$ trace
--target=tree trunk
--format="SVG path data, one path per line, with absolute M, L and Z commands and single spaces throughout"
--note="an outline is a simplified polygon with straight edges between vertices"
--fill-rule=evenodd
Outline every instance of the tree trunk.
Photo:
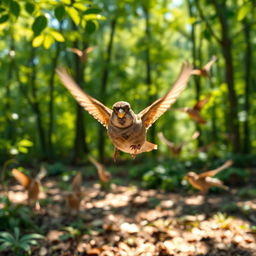
M 246 19 L 245 19 L 243 23 L 244 27 L 244 35 L 246 44 L 245 57 L 245 97 L 244 110 L 246 114 L 246 119 L 243 126 L 244 130 L 242 131 L 244 132 L 243 139 L 243 152 L 246 153 L 250 153 L 251 146 L 250 141 L 250 131 L 249 127 L 250 127 L 249 121 L 250 111 L 250 97 L 251 79 L 251 71 L 253 57 L 252 55 L 253 53 L 251 43 L 251 29 Z
M 230 109 L 229 118 L 230 118 L 229 122 L 231 135 L 233 139 L 232 138 L 233 150 L 235 152 L 240 152 L 240 138 L 238 118 L 238 107 L 236 91 L 235 92 L 234 75 L 233 61 L 232 50 L 232 42 L 229 36 L 229 28 L 225 14 L 227 9 L 225 0 L 220 4 L 217 0 L 213 0 L 213 4 L 215 8 L 218 17 L 220 21 L 221 29 L 221 35 L 222 35 L 220 43 L 222 48 L 223 53 L 225 62 L 225 77 L 228 87 L 228 94 Z
M 14 128 L 12 124 L 11 115 L 11 94 L 10 87 L 12 80 L 14 68 L 14 56 L 11 56 L 11 52 L 9 55 L 9 63 L 7 75 L 6 92 L 6 102 L 5 106 L 6 120 L 6 135 L 5 135 L 7 140 L 12 142 L 13 143 L 15 139 L 14 136 Z M 14 51 L 14 40 L 12 36 L 11 37 L 10 52 L 13 51 Z
M 55 74 L 55 69 L 56 69 L 60 51 L 60 43 L 57 43 L 55 55 L 52 61 L 52 68 L 50 77 L 49 82 L 49 107 L 48 105 L 49 111 L 48 135 L 48 148 L 49 158 L 53 158 L 54 154 L 53 148 L 52 137 L 53 131 L 54 113 L 54 86 L 55 80 L 54 82 Z
M 110 65 L 112 53 L 114 37 L 115 35 L 116 23 L 117 19 L 115 18 L 111 23 L 110 30 L 110 34 L 109 41 L 107 47 L 106 57 L 104 63 L 102 77 L 101 82 L 100 99 L 103 104 L 107 103 L 106 102 L 106 92 L 108 80 L 110 69 Z M 98 140 L 98 144 L 99 158 L 101 162 L 104 162 L 104 158 L 105 140 L 105 135 L 106 137 L 105 129 L 101 124 L 99 128 Z
M 147 40 L 147 45 L 145 53 L 145 57 L 146 72 L 145 83 L 147 84 L 148 88 L 148 92 L 151 92 L 152 81 L 152 77 L 151 58 L 150 54 L 151 50 L 151 46 L 150 44 L 151 40 L 151 36 L 150 19 L 149 7 L 145 5 L 143 7 L 145 18 L 145 36 Z M 156 140 L 156 126 L 153 124 L 150 129 L 149 131 L 150 141 L 154 143 Z M 149 93 L 148 101 L 148 105 L 152 104 L 156 98 L 156 97 L 150 94 Z M 155 154 L 158 152 L 156 151 L 152 151 L 153 154 Z
M 38 129 L 39 140 L 41 148 L 42 154 L 43 159 L 45 159 L 48 154 L 47 153 L 47 144 L 45 138 L 46 138 L 45 133 L 44 127 L 43 126 L 42 115 L 39 104 L 38 97 L 38 90 L 36 82 L 36 76 L 37 72 L 36 65 L 34 62 L 36 54 L 35 56 L 36 49 L 35 48 L 31 46 L 32 47 L 31 51 L 31 55 L 30 64 L 32 67 L 32 71 L 30 83 L 31 88 L 32 100 L 32 105 L 34 112 L 36 116 L 36 120 Z
M 72 163 L 75 164 L 81 163 L 82 160 L 85 155 L 88 151 L 87 145 L 86 142 L 86 129 L 84 121 L 84 109 L 78 104 L 77 103 L 76 110 L 76 119 L 75 130 L 74 149 L 74 153 L 72 159 Z M 79 57 L 75 53 L 74 55 L 74 65 L 75 73 L 74 77 L 76 82 L 81 86 L 84 82 L 84 66 Z M 79 44 L 77 40 L 76 40 L 73 45 L 74 48 L 79 48 Z
M 196 27 L 196 25 L 194 22 L 191 27 L 191 35 L 192 49 L 193 67 L 196 67 L 197 52 L 195 31 Z M 200 76 L 193 76 L 195 87 L 196 97 L 196 101 L 199 101 L 200 97 L 201 89 L 201 80 Z M 195 13 L 193 11 L 193 3 L 190 2 L 190 0 L 187 0 L 188 9 L 190 17 L 192 18 L 196 17 Z M 198 49 L 198 58 L 200 61 L 200 66 L 201 64 L 201 37 L 200 39 L 200 43 Z M 202 136 L 197 137 L 198 147 L 201 147 L 203 143 L 202 142 Z M 201 129 L 199 124 L 197 122 L 196 124 L 196 130 L 200 132 L 201 135 Z

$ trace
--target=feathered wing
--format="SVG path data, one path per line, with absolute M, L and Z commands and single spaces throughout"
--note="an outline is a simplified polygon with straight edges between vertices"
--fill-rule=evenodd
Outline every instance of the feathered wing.
M 80 50 L 76 48 L 68 48 L 68 50 L 72 52 L 78 56 L 81 57 L 83 56 L 83 51 Z
M 207 71 L 208 72 L 209 71 L 211 67 L 217 59 L 216 55 L 215 57 L 214 55 L 209 62 L 203 66 L 203 69 Z
M 221 171 L 227 168 L 233 164 L 233 161 L 231 160 L 226 161 L 222 166 L 221 166 L 213 170 L 208 171 L 204 172 L 199 175 L 200 178 L 205 177 L 210 177 L 214 176 Z
M 20 184 L 26 189 L 28 189 L 29 186 L 31 182 L 32 181 L 30 177 L 25 174 L 14 168 L 13 170 L 12 168 L 12 173 L 13 175 Z
M 165 144 L 170 148 L 173 149 L 175 146 L 176 145 L 172 142 L 166 139 L 166 138 L 162 132 L 159 132 L 158 134 L 158 138 Z
M 82 179 L 82 175 L 79 171 L 73 179 L 72 184 L 72 191 L 75 192 L 79 192 L 81 191 Z
M 165 113 L 168 108 L 175 102 L 177 98 L 185 88 L 192 71 L 192 66 L 188 63 L 184 63 L 181 69 L 181 71 L 178 77 L 178 78 L 169 92 L 164 96 L 157 100 L 152 104 L 139 113 L 139 115 L 144 123 L 145 123 L 145 127 L 148 128 L 164 113 Z
M 209 100 L 211 96 L 211 94 L 207 95 L 204 99 L 198 101 L 193 108 L 199 111 L 200 111 Z
M 228 190 L 228 187 L 224 185 L 222 181 L 216 178 L 208 177 L 206 177 L 205 180 L 208 188 L 213 187 L 220 187 L 224 189 Z
M 87 94 L 81 90 L 81 89 L 76 83 L 73 79 L 64 68 L 58 68 L 56 71 L 64 85 L 70 92 L 81 106 L 103 125 L 107 128 L 108 126 L 110 117 L 113 111 L 100 102 Z
M 110 180 L 111 176 L 112 175 L 108 172 L 106 170 L 105 166 L 100 163 L 93 158 L 94 157 L 89 156 L 88 158 L 91 162 L 97 169 L 98 175 L 101 181 L 106 183 Z

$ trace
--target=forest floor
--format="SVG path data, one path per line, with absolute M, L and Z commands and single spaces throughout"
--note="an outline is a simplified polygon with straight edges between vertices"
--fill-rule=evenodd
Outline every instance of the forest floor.
M 184 256 L 194 255 L 201 256 L 220 256 L 224 255 L 237 256 L 256 256 L 256 198 L 248 200 L 239 196 L 235 188 L 228 192 L 224 191 L 217 194 L 210 193 L 206 199 L 197 192 L 172 193 L 156 190 L 147 190 L 132 186 L 124 186 L 112 184 L 108 190 L 103 190 L 99 184 L 93 182 L 84 189 L 85 195 L 81 203 L 79 213 L 73 214 L 66 206 L 63 194 L 57 184 L 55 179 L 46 179 L 41 197 L 41 209 L 33 213 L 32 219 L 46 239 L 40 241 L 40 245 L 33 247 L 32 255 L 67 256 L 85 255 L 126 256 L 134 255 L 157 256 L 179 255 Z M 8 196 L 14 204 L 24 203 L 27 197 L 21 186 L 16 184 L 11 185 Z M 32 228 L 31 233 L 35 233 L 36 229 Z

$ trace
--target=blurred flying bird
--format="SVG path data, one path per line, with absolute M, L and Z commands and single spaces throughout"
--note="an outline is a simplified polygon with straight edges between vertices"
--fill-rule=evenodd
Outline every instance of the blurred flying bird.
M 221 171 L 229 167 L 233 164 L 233 161 L 231 160 L 227 160 L 223 165 L 216 169 L 204 172 L 200 174 L 196 174 L 195 172 L 189 172 L 185 177 L 185 179 L 187 179 L 191 185 L 199 190 L 204 194 L 207 194 L 209 188 L 214 187 L 220 187 L 227 190 L 229 188 L 228 187 L 224 185 L 222 181 L 216 178 L 213 178 L 213 175 L 214 176 Z
M 179 110 L 184 112 L 188 114 L 190 117 L 191 118 L 200 124 L 205 124 L 206 122 L 206 120 L 202 117 L 200 112 L 201 112 L 202 109 L 209 100 L 211 96 L 211 94 L 210 94 L 203 99 L 198 101 L 193 107 L 194 108 L 188 108 L 188 107 L 176 109 L 174 110 Z
M 113 105 L 112 110 L 107 107 L 100 102 L 84 92 L 80 88 L 63 67 L 56 70 L 61 80 L 65 86 L 75 98 L 82 107 L 86 110 L 103 125 L 107 128 L 109 136 L 115 148 L 114 157 L 115 162 L 118 154 L 118 150 L 131 154 L 134 159 L 138 153 L 147 152 L 157 149 L 157 145 L 146 141 L 146 133 L 148 128 L 175 102 L 177 98 L 185 88 L 192 71 L 192 66 L 188 63 L 184 63 L 179 74 L 178 78 L 171 89 L 170 89 L 166 95 L 157 100 L 138 114 L 135 114 L 132 110 L 128 102 L 121 101 L 117 102 Z
M 32 206 L 35 206 L 35 209 L 38 210 L 40 209 L 40 205 L 38 201 L 40 191 L 41 183 L 40 185 L 40 180 L 46 175 L 46 171 L 43 165 L 41 165 L 39 173 L 36 178 L 33 179 L 31 178 L 27 175 L 17 169 L 12 169 L 12 174 L 15 178 L 24 188 L 27 192 L 27 196 L 28 204 Z
M 191 140 L 183 142 L 179 144 L 175 144 L 171 141 L 167 139 L 166 138 L 162 132 L 159 132 L 158 135 L 159 139 L 165 144 L 168 146 L 174 156 L 179 156 L 182 150 L 183 146 L 191 142 L 200 136 L 200 134 L 197 130 L 192 136 Z
M 72 190 L 71 191 L 66 193 L 65 196 L 68 208 L 72 211 L 76 213 L 79 211 L 81 201 L 84 193 L 83 194 L 82 187 L 82 175 L 79 171 L 74 178 L 73 178 L 71 186 Z
M 215 57 L 214 55 L 209 62 L 202 67 L 204 68 L 194 69 L 192 72 L 193 75 L 198 75 L 210 78 L 209 72 L 212 66 L 217 59 L 216 55 Z
M 76 48 L 68 48 L 68 50 L 72 52 L 78 56 L 82 62 L 86 62 L 87 60 L 88 54 L 93 51 L 93 49 L 96 47 L 88 47 L 83 50 L 83 51 Z
M 90 156 L 88 157 L 91 163 L 94 164 L 94 165 L 97 169 L 98 174 L 99 178 L 102 183 L 107 183 L 109 182 L 111 178 L 111 174 L 106 170 L 105 166 L 100 163 L 93 158 L 93 157 Z

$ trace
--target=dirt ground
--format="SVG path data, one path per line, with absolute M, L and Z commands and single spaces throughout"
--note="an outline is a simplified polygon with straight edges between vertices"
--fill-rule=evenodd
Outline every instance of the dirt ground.
M 33 247 L 32 255 L 66 256 L 85 255 L 119 256 L 138 255 L 149 256 L 154 255 L 169 256 L 173 255 L 190 256 L 194 255 L 201 256 L 220 256 L 224 255 L 239 256 L 256 255 L 256 199 L 247 200 L 238 196 L 237 190 L 225 191 L 215 194 L 211 193 L 205 198 L 197 192 L 168 193 L 163 191 L 139 189 L 135 186 L 122 186 L 112 184 L 108 190 L 103 190 L 99 184 L 94 183 L 84 188 L 84 196 L 81 203 L 79 212 L 73 212 L 66 205 L 63 193 L 57 185 L 55 180 L 47 179 L 43 185 L 43 191 L 40 195 L 41 199 L 41 209 L 33 213 L 33 221 L 47 239 L 40 241 L 40 246 Z M 14 204 L 26 203 L 26 194 L 20 185 L 12 185 L 9 191 L 9 198 Z

